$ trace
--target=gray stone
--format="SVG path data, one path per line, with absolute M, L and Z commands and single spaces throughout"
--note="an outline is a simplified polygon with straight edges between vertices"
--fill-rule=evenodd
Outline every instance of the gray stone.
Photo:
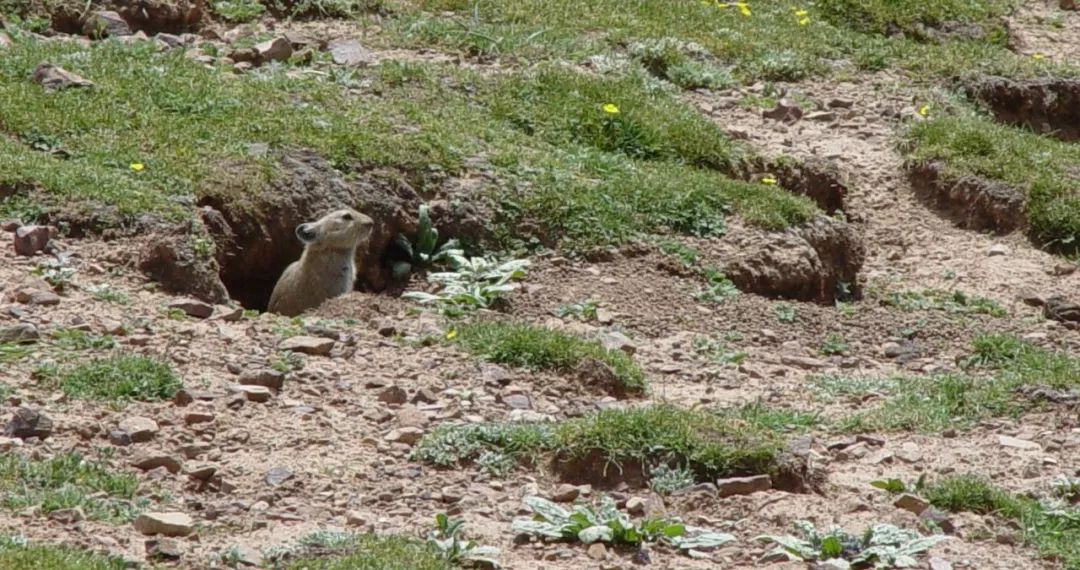
M 919 515 L 931 505 L 928 502 L 921 498 L 914 495 L 905 493 L 901 495 L 893 503 L 896 507 L 910 512 L 914 514 Z
M 283 37 L 278 37 L 255 45 L 254 48 L 258 53 L 261 61 L 286 61 L 292 56 L 293 52 L 292 43 L 287 39 Z
M 377 397 L 379 401 L 389 404 L 395 404 L 399 405 L 404 404 L 408 401 L 408 394 L 404 389 L 397 386 L 390 386 L 381 391 Z
M 192 317 L 204 319 L 210 317 L 213 313 L 213 305 L 204 302 L 196 299 L 178 299 L 171 302 L 167 305 L 169 309 L 179 310 Z
M 4 433 L 5 437 L 12 437 L 22 439 L 32 438 L 47 439 L 53 432 L 53 421 L 43 414 L 27 407 L 19 407 L 14 412 L 12 418 L 5 427 Z
M 168 471 L 173 474 L 179 473 L 182 467 L 182 462 L 169 454 L 161 451 L 154 451 L 150 450 L 139 453 L 132 459 L 131 464 L 135 467 L 144 471 L 148 471 L 156 468 L 163 467 Z
M 340 40 L 329 43 L 328 49 L 335 64 L 349 66 L 367 66 L 373 64 L 377 61 L 372 53 L 357 42 L 352 40 Z
M 0 327 L 0 344 L 7 343 L 32 343 L 39 339 L 39 334 L 37 328 L 30 324 L 18 324 L 13 326 Z
M 1040 444 L 1031 441 L 1003 435 L 999 435 L 998 439 L 1000 446 L 1023 450 L 1031 450 L 1035 451 L 1043 449 Z
M 416 427 L 404 427 L 392 430 L 384 436 L 384 440 L 396 443 L 401 443 L 412 446 L 421 440 L 424 434 L 424 430 Z
M 789 355 L 785 355 L 780 357 L 782 364 L 803 369 L 820 369 L 828 366 L 827 362 L 815 358 Z
M 159 430 L 158 423 L 149 418 L 138 416 L 134 416 L 120 421 L 118 427 L 129 435 L 132 442 L 139 443 L 149 441 L 155 437 Z
M 266 473 L 265 478 L 266 483 L 274 487 L 280 486 L 281 485 L 293 477 L 293 473 L 288 469 L 284 467 L 273 467 Z
M 273 392 L 268 388 L 262 386 L 244 385 L 233 385 L 228 388 L 234 393 L 242 395 L 249 401 L 260 403 L 264 403 L 270 400 L 273 396 Z
M 636 354 L 637 348 L 633 341 L 623 333 L 614 331 L 604 333 L 600 340 L 605 349 L 613 351 L 621 351 L 629 355 Z
M 92 82 L 53 64 L 46 62 L 38 65 L 34 70 L 32 74 L 32 81 L 40 85 L 47 91 L 56 91 L 71 88 L 88 88 L 94 85 Z
M 250 369 L 242 371 L 238 379 L 238 383 L 242 385 L 257 386 L 261 386 L 276 391 L 280 391 L 283 387 L 285 378 L 285 374 L 276 370 L 270 369 Z
M 114 11 L 99 11 L 90 15 L 85 21 L 83 25 L 83 34 L 91 38 L 98 39 L 108 37 L 114 37 L 127 36 L 132 34 L 132 30 L 120 14 Z
M 282 350 L 302 353 L 311 355 L 324 356 L 329 354 L 333 348 L 335 344 L 334 340 L 319 337 L 299 336 L 293 336 L 282 341 L 279 347 Z
M 15 230 L 13 243 L 16 254 L 23 256 L 31 256 L 45 249 L 49 242 L 50 238 L 50 230 L 47 226 L 37 225 L 27 225 L 19 227 Z
M 787 123 L 795 123 L 803 117 L 803 110 L 793 101 L 786 98 L 781 98 L 773 109 L 761 112 L 763 117 Z

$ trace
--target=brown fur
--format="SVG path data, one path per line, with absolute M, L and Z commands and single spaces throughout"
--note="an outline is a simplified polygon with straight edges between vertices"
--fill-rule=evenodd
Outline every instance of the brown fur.
M 317 221 L 299 225 L 296 229 L 296 236 L 306 245 L 301 258 L 287 267 L 277 282 L 271 295 L 268 311 L 288 316 L 296 316 L 308 309 L 319 305 L 328 299 L 342 295 L 354 289 L 356 274 L 355 253 L 358 246 L 369 239 L 374 222 L 371 218 L 352 209 L 342 209 L 329 213 Z

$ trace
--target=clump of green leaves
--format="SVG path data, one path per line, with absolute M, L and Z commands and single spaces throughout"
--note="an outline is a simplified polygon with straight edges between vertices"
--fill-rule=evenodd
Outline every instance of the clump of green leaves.
M 582 302 L 564 305 L 559 307 L 552 311 L 552 314 L 560 318 L 573 317 L 584 322 L 588 322 L 596 320 L 599 306 L 597 302 L 591 299 L 587 299 Z
M 30 274 L 43 278 L 56 292 L 61 293 L 70 289 L 73 285 L 73 279 L 76 272 L 75 268 L 63 267 L 36 266 Z
M 500 566 L 495 558 L 499 552 L 497 548 L 479 545 L 473 541 L 465 540 L 462 536 L 463 520 L 449 518 L 445 513 L 438 513 L 435 518 L 436 528 L 428 534 L 428 541 L 441 551 L 446 561 L 451 564 L 457 566 L 467 563 L 481 563 L 489 567 L 499 568 Z
M 696 483 L 696 477 L 691 469 L 684 467 L 671 467 L 666 464 L 659 464 L 652 469 L 649 474 L 649 487 L 655 492 L 662 495 L 668 495 L 688 488 L 692 486 Z
M 849 347 L 843 336 L 838 333 L 830 333 L 822 343 L 819 352 L 824 355 L 841 355 L 846 353 Z
M 909 484 L 900 479 L 892 478 L 872 481 L 870 485 L 894 495 L 906 493 L 920 493 L 926 486 L 926 474 L 924 473 L 913 483 Z
M 408 237 L 399 233 L 395 240 L 396 245 L 405 252 L 409 260 L 396 262 L 393 267 L 393 273 L 396 278 L 401 278 L 414 271 L 449 260 L 453 255 L 461 256 L 465 253 L 460 248 L 458 240 L 450 239 L 440 246 L 438 245 L 439 233 L 431 222 L 428 204 L 422 204 L 419 208 L 417 234 L 415 243 L 411 242 Z
M 530 262 L 526 260 L 513 260 L 500 263 L 490 258 L 480 257 L 468 258 L 462 255 L 450 254 L 450 263 L 453 271 L 432 273 L 427 276 L 429 282 L 438 286 L 439 290 L 434 293 L 415 291 L 405 293 L 402 297 L 415 300 L 423 304 L 432 305 L 449 315 L 458 315 L 473 310 L 490 308 L 507 293 L 517 288 L 517 284 L 512 282 L 522 278 Z
M 232 23 L 244 23 L 249 22 L 259 17 L 265 12 L 265 8 L 259 0 L 216 0 L 211 2 L 211 6 L 214 13 L 226 21 Z
M 746 352 L 731 349 L 726 343 L 720 340 L 715 340 L 708 337 L 698 336 L 693 339 L 692 344 L 693 350 L 698 354 L 718 363 L 725 364 L 741 364 L 748 356 Z
M 695 294 L 695 299 L 701 302 L 710 302 L 720 304 L 738 295 L 739 291 L 733 282 L 722 272 L 718 270 L 710 268 L 705 270 L 704 274 L 706 286 Z
M 555 447 L 552 427 L 541 424 L 469 424 L 460 426 L 441 425 L 421 440 L 412 450 L 410 458 L 417 461 L 444 467 L 470 462 L 475 462 L 487 471 L 500 476 L 504 475 L 519 462 L 534 462 L 539 455 Z
M 96 300 L 112 303 L 119 305 L 129 305 L 131 301 L 130 296 L 123 291 L 114 288 L 108 285 L 101 285 L 87 288 Z
M 169 364 L 161 360 L 149 357 L 122 353 L 62 368 L 50 367 L 40 367 L 36 374 L 40 379 L 58 385 L 69 398 L 110 401 L 119 404 L 135 401 L 156 401 L 172 398 L 182 385 Z
M 774 313 L 778 321 L 782 323 L 793 323 L 796 317 L 796 310 L 793 305 L 786 303 L 780 303 L 774 307 Z
M 617 509 L 613 500 L 607 496 L 602 497 L 596 507 L 586 504 L 579 504 L 569 511 L 554 503 L 540 497 L 530 496 L 523 499 L 524 505 L 535 514 L 532 519 L 517 519 L 511 524 L 514 530 L 553 540 L 579 541 L 586 544 L 600 542 L 618 545 L 639 546 L 644 543 L 659 542 L 684 551 L 699 548 L 715 548 L 736 540 L 733 536 L 686 525 L 668 519 L 645 519 L 635 522 L 626 514 Z
M 639 62 L 656 77 L 667 80 L 684 89 L 704 88 L 709 89 L 721 89 L 729 87 L 735 83 L 730 70 L 720 66 L 705 48 L 693 42 L 688 42 L 672 37 L 649 39 L 631 43 L 626 49 L 630 57 Z
M 78 329 L 60 329 L 52 332 L 52 336 L 57 347 L 66 350 L 107 350 L 116 347 L 115 339 L 109 335 L 94 335 Z
M 595 359 L 608 366 L 618 380 L 622 389 L 629 393 L 643 393 L 647 386 L 644 373 L 630 356 L 620 351 L 606 349 L 600 343 L 558 331 L 522 323 L 510 323 L 491 321 L 480 321 L 457 327 L 457 342 L 465 349 L 488 361 L 536 370 L 549 370 L 559 372 L 570 372 L 588 359 Z
M 917 556 L 925 552 L 935 545 L 952 537 L 937 535 L 924 537 L 914 531 L 899 528 L 889 524 L 879 523 L 873 525 L 860 535 L 853 535 L 836 526 L 821 534 L 812 524 L 806 521 L 797 521 L 794 526 L 801 536 L 758 536 L 757 540 L 774 543 L 777 547 L 765 555 L 769 559 L 783 559 L 805 561 L 825 561 L 829 560 L 846 562 L 852 568 L 910 568 L 918 565 Z
M 20 360 L 26 356 L 32 351 L 31 347 L 19 344 L 9 343 L 0 343 L 0 364 L 4 364 L 14 362 Z
M 452 570 L 456 568 L 432 542 L 396 535 L 378 536 L 367 534 L 353 534 L 329 531 L 318 531 L 301 539 L 299 543 L 278 548 L 267 554 L 266 558 L 278 564 L 284 570 L 382 570 L 390 568 L 406 570 Z

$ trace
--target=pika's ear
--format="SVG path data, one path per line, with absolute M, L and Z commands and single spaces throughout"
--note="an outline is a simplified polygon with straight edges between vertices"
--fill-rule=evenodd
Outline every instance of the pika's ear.
M 305 223 L 297 226 L 295 230 L 295 234 L 302 243 L 307 244 L 312 243 L 316 238 L 318 236 L 310 224 Z

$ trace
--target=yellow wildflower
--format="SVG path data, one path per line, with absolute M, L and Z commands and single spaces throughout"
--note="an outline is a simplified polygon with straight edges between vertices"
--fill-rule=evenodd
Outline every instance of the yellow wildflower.
M 1033 53 L 1031 57 L 1036 60 L 1040 60 L 1044 59 L 1044 55 L 1040 53 Z
M 605 113 L 614 115 L 620 113 L 620 110 L 618 106 L 612 103 L 604 104 L 602 108 Z
M 804 18 L 808 16 L 808 12 L 804 9 L 799 9 L 795 11 L 795 16 L 799 18 Z
M 929 114 L 930 110 L 930 106 L 928 105 L 924 105 L 918 109 L 918 114 L 923 117 L 927 117 Z
M 456 329 L 451 329 L 451 330 L 447 332 L 446 337 L 447 340 L 452 340 L 458 336 L 458 331 L 457 333 Z
M 768 185 L 776 185 L 777 181 L 774 177 L 770 175 L 766 175 L 759 181 L 763 184 Z
M 800 26 L 805 26 L 809 24 L 810 23 L 810 19 L 805 17 L 800 19 L 798 23 L 799 23 Z
M 740 13 L 744 16 L 751 16 L 751 11 L 747 3 L 743 2 L 735 2 L 734 5 L 739 8 Z
M 144 165 L 141 163 L 135 162 L 137 163 L 131 163 L 128 167 L 133 171 L 138 172 L 144 170 Z

